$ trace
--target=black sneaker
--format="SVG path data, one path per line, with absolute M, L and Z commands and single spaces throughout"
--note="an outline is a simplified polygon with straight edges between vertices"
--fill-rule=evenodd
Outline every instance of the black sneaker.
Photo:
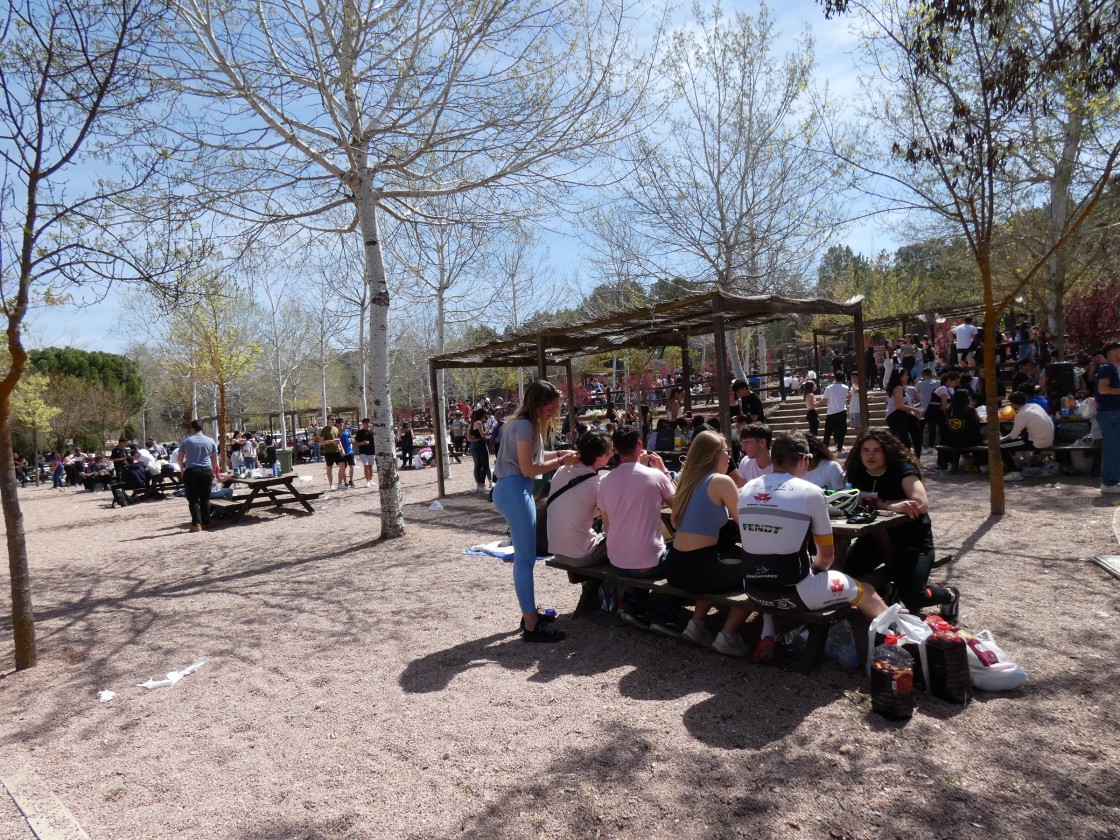
M 623 610 L 619 614 L 622 622 L 641 630 L 648 631 L 651 626 L 649 621 L 643 615 Z
M 941 617 L 950 624 L 957 625 L 959 617 L 960 593 L 958 589 L 954 587 L 946 587 L 952 598 L 946 603 L 941 605 L 940 610 Z
M 538 616 L 538 624 L 550 624 L 556 620 L 557 614 L 555 610 L 549 609 L 542 609 L 538 607 L 536 611 Z M 519 627 L 520 630 L 525 631 L 525 625 L 524 618 L 522 618 Z
M 522 639 L 525 642 L 542 643 L 550 643 L 563 641 L 566 637 L 566 633 L 557 628 L 552 622 L 538 621 L 537 626 L 532 630 L 522 629 Z

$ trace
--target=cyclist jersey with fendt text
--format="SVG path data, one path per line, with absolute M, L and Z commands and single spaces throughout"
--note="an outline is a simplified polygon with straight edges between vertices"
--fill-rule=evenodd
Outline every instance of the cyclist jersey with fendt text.
M 743 563 L 744 580 L 746 587 L 768 590 L 792 588 L 811 573 L 811 558 L 808 542 L 809 536 L 831 538 L 832 530 L 827 503 L 821 488 L 787 473 L 775 473 L 752 480 L 742 488 L 739 499 L 739 515 L 742 544 L 746 557 Z

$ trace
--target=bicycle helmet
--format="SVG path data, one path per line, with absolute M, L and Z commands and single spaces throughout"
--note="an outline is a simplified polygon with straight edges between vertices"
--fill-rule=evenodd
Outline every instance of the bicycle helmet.
M 846 518 L 855 512 L 860 502 L 860 491 L 852 487 L 825 494 L 828 505 L 830 518 Z

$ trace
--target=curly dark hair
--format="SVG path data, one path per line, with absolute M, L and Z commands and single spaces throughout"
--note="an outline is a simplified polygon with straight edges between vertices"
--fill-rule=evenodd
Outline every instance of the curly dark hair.
M 900 464 L 908 461 L 917 470 L 918 478 L 923 478 L 920 464 L 908 446 L 904 445 L 887 427 L 869 427 L 860 433 L 851 447 L 845 466 L 845 473 L 854 484 L 857 479 L 867 475 L 860 453 L 863 443 L 869 439 L 877 441 L 882 448 L 889 465 Z

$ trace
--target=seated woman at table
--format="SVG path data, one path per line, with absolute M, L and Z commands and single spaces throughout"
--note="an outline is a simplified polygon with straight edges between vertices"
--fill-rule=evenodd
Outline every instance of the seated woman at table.
M 970 393 L 964 389 L 957 389 L 951 397 L 949 407 L 942 420 L 943 443 L 949 447 L 963 448 L 982 445 L 984 442 L 982 425 L 977 410 L 972 404 Z M 976 463 L 983 465 L 987 465 L 987 453 L 975 453 Z
M 723 436 L 711 431 L 700 431 L 692 441 L 686 461 L 678 480 L 671 521 L 676 532 L 665 561 L 666 576 L 670 585 L 695 593 L 722 593 L 742 588 L 741 551 L 738 546 L 738 488 L 727 474 L 730 451 Z M 745 656 L 748 652 L 738 633 L 750 612 L 743 609 L 731 609 L 720 634 L 713 640 L 705 627 L 705 620 L 712 602 L 698 599 L 682 638 L 699 645 L 712 645 L 717 651 L 726 655 Z
M 910 520 L 885 532 L 891 543 L 893 557 L 882 557 L 875 541 L 869 537 L 858 538 L 849 550 L 844 571 L 856 579 L 866 576 L 885 562 L 902 602 L 912 612 L 934 605 L 940 605 L 942 616 L 951 623 L 957 623 L 960 595 L 956 588 L 930 584 L 928 580 L 935 555 L 932 526 L 928 513 L 928 499 L 919 464 L 903 443 L 886 429 L 873 427 L 860 434 L 851 450 L 846 465 L 847 480 L 860 491 L 865 504 L 906 516 Z
M 823 489 L 832 490 L 839 490 L 844 488 L 846 479 L 843 467 L 835 458 L 831 451 L 815 435 L 805 434 L 811 455 L 808 470 L 804 476 L 805 480 Z

